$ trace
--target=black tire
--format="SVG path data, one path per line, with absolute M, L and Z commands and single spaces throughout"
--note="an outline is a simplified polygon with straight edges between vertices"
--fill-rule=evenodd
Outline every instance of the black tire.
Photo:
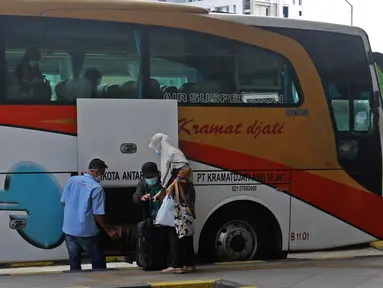
M 266 228 L 267 220 L 263 224 L 261 221 L 266 219 L 257 213 L 251 212 L 246 209 L 238 210 L 240 209 L 231 210 L 224 209 L 210 220 L 204 230 L 201 243 L 201 256 L 208 262 L 214 262 L 221 261 L 225 262 L 236 261 L 245 261 L 255 259 L 265 259 L 270 252 L 270 245 L 273 235 L 267 232 Z M 233 230 L 237 230 L 234 232 L 227 232 L 225 237 L 221 237 L 226 233 L 221 233 L 223 227 L 228 227 Z M 255 251 L 250 251 L 249 246 L 250 242 L 256 244 Z M 246 233 L 250 234 L 255 233 L 255 239 L 246 238 Z M 226 243 L 222 243 L 221 239 L 226 239 Z M 217 248 L 220 247 L 219 243 L 225 246 L 222 248 Z M 241 251 L 241 247 L 244 254 L 236 251 Z M 240 234 L 232 237 L 235 233 Z M 246 232 L 243 231 L 246 226 Z M 235 215 L 235 219 L 232 215 Z

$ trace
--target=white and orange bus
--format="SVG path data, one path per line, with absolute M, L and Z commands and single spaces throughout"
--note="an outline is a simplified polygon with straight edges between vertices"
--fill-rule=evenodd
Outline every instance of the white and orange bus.
M 370 242 L 383 237 L 382 160 L 381 131 L 382 101 L 368 36 L 359 28 L 292 20 L 212 13 L 202 8 L 165 3 L 109 0 L 90 1 L 74 0 L 12 1 L 0 2 L 0 136 L 1 140 L 0 245 L 1 263 L 68 259 L 63 241 L 60 196 L 65 181 L 72 175 L 85 171 L 88 161 L 96 156 L 104 159 L 110 168 L 103 180 L 106 196 L 106 208 L 111 225 L 130 227 L 141 220 L 131 202 L 143 162 L 158 159 L 147 146 L 155 132 L 166 133 L 176 140 L 192 164 L 197 195 L 197 220 L 195 230 L 195 251 L 207 260 L 232 261 L 286 257 L 287 252 L 331 248 Z M 124 255 L 135 247 L 133 230 L 125 229 L 119 242 L 112 245 L 110 253 Z M 91 68 L 100 72 L 102 80 L 96 87 L 83 74 Z M 32 54 L 41 54 L 39 66 L 32 67 Z M 47 80 L 37 85 L 33 78 L 41 73 Z

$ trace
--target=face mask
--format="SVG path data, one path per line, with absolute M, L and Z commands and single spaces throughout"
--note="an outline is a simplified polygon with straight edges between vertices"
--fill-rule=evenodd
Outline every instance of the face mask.
M 39 61 L 30 61 L 29 64 L 33 67 L 35 68 L 39 66 Z
M 153 186 L 157 183 L 158 179 L 157 177 L 153 178 L 149 178 L 151 179 L 145 178 L 146 183 L 150 186 Z
M 102 176 L 100 173 L 99 175 L 95 177 L 95 176 L 92 175 L 96 182 L 99 182 L 97 183 L 101 182 Z M 98 169 L 89 169 L 93 171 L 98 171 Z
M 157 150 L 155 150 L 155 151 L 157 155 L 157 156 L 161 156 L 161 152 Z

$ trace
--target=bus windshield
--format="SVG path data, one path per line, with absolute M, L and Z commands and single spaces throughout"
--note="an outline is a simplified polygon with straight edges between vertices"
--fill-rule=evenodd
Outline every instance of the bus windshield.
M 381 195 L 381 184 L 379 178 L 379 174 L 381 170 L 380 154 L 371 153 L 371 151 L 380 151 L 380 140 L 377 133 L 371 133 L 371 110 L 374 90 L 370 66 L 362 37 L 357 35 L 351 35 L 332 32 L 299 29 L 271 27 L 265 28 L 292 38 L 303 45 L 311 58 L 319 74 L 331 114 L 338 153 L 339 162 L 345 171 L 357 181 L 375 193 Z M 369 169 L 377 172 L 367 176 L 362 169 Z
M 372 79 L 366 52 L 362 38 L 357 36 L 329 32 L 284 28 L 280 28 L 272 27 L 271 30 L 283 34 L 292 38 L 301 43 L 309 54 L 315 65 L 321 79 L 324 91 L 327 97 L 335 122 L 335 127 L 337 131 L 348 131 L 361 132 L 369 130 L 370 108 L 370 103 L 373 94 Z

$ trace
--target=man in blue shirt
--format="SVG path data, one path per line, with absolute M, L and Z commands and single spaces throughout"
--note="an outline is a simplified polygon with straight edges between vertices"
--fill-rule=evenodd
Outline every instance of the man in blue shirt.
M 110 236 L 113 236 L 113 231 L 107 229 L 105 223 L 105 210 L 104 205 L 105 199 L 104 190 L 100 184 L 101 178 L 108 167 L 105 162 L 99 159 L 94 159 L 90 162 L 88 172 L 83 175 L 75 176 L 71 177 L 66 184 L 61 199 L 62 204 L 65 206 L 64 211 L 63 231 L 66 235 L 65 240 L 70 260 L 70 270 L 81 270 L 81 254 L 83 250 L 92 257 L 92 269 L 106 269 L 106 262 L 100 242 L 100 232 L 99 227 L 106 230 Z

